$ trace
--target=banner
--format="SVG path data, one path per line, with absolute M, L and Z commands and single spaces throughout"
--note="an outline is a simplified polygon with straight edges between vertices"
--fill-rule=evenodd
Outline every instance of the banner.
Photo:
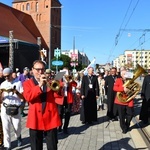
M 87 75 L 88 71 L 89 66 L 90 67 L 94 68 L 94 72 L 95 72 L 96 64 L 96 60 L 95 57 L 87 67 L 84 72 L 84 75 Z

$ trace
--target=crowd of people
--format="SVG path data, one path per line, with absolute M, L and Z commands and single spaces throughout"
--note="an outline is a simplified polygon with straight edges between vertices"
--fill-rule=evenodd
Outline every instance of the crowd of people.
M 118 74 L 117 68 L 113 67 L 109 70 L 105 70 L 105 72 L 100 72 L 94 73 L 94 67 L 88 67 L 86 76 L 83 72 L 72 74 L 66 67 L 60 72 L 65 72 L 59 81 L 55 80 L 55 74 L 49 69 L 45 69 L 45 62 L 38 60 L 34 61 L 31 70 L 26 66 L 20 74 L 18 69 L 14 73 L 11 68 L 7 67 L 3 69 L 0 69 L 0 91 L 1 113 L 1 117 L 3 136 L 3 141 L 4 149 L 9 150 L 11 149 L 11 142 L 10 127 L 12 124 L 17 141 L 17 145 L 19 148 L 22 144 L 21 129 L 21 118 L 27 116 L 26 127 L 29 128 L 30 144 L 32 150 L 43 150 L 43 138 L 45 138 L 47 149 L 52 150 L 57 150 L 57 144 L 58 142 L 57 135 L 61 133 L 68 134 L 69 123 L 71 115 L 79 114 L 81 123 L 86 125 L 86 124 L 90 125 L 98 121 L 97 111 L 107 110 L 106 116 L 109 121 L 118 121 L 123 134 L 126 134 L 130 129 L 130 123 L 134 114 L 134 97 L 129 101 L 121 101 L 118 93 L 122 94 L 124 99 L 130 89 L 123 85 L 127 80 L 127 70 L 123 67 Z M 150 84 L 150 69 L 147 76 L 145 76 L 140 97 L 143 99 L 142 107 L 140 115 L 140 119 L 146 124 L 148 123 L 148 111 L 150 107 L 150 95 L 148 91 Z M 28 115 L 24 111 L 25 105 L 28 105 Z

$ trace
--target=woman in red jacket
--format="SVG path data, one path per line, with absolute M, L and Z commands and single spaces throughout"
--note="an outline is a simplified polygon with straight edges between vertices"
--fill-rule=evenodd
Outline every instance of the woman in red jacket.
M 133 117 L 133 99 L 128 102 L 122 102 L 118 99 L 117 94 L 114 102 L 117 108 L 119 117 L 120 124 L 121 130 L 122 128 L 122 133 L 126 134 L 127 133 L 129 129 L 130 123 Z M 117 92 L 122 92 L 126 93 L 129 89 L 123 86 L 123 85 L 126 81 L 126 75 L 127 71 L 126 70 L 122 70 L 121 73 L 121 77 L 116 79 L 115 83 L 114 84 L 113 90 Z
M 33 64 L 32 70 L 33 72 L 33 78 L 25 81 L 23 84 L 24 91 L 23 93 L 24 97 L 29 104 L 28 116 L 27 120 L 26 127 L 29 128 L 29 132 L 31 143 L 31 150 L 42 150 L 43 148 L 43 134 L 45 138 L 47 145 L 47 149 L 53 150 L 57 150 L 57 142 L 58 144 L 57 135 L 57 129 L 61 124 L 61 123 L 58 111 L 57 105 L 55 102 L 55 95 L 58 95 L 48 87 L 46 85 L 46 77 L 44 73 L 45 69 L 45 65 L 43 61 L 39 60 L 36 60 Z

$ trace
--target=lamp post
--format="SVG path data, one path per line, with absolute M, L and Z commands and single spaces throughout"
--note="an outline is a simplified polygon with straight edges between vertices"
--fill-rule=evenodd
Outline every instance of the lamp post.
M 49 45 L 48 58 L 49 56 L 48 61 L 48 67 L 51 68 L 51 58 L 52 46 L 52 42 L 51 44 L 52 40 L 52 26 L 53 28 L 52 21 L 52 10 L 51 9 L 57 8 L 61 9 L 63 7 L 61 6 L 54 6 L 50 7 L 50 21 L 49 34 Z M 60 18 L 61 18 L 61 17 L 60 16 Z
M 14 69 L 14 55 L 13 42 L 13 31 L 9 31 L 9 67 L 12 69 Z

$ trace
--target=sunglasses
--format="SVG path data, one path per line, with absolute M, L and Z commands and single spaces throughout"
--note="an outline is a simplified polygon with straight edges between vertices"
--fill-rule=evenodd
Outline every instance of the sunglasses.
M 6 75 L 2 77 L 7 78 L 11 75 Z
M 45 71 L 45 69 L 43 68 L 32 68 L 39 72 L 40 71 Z

